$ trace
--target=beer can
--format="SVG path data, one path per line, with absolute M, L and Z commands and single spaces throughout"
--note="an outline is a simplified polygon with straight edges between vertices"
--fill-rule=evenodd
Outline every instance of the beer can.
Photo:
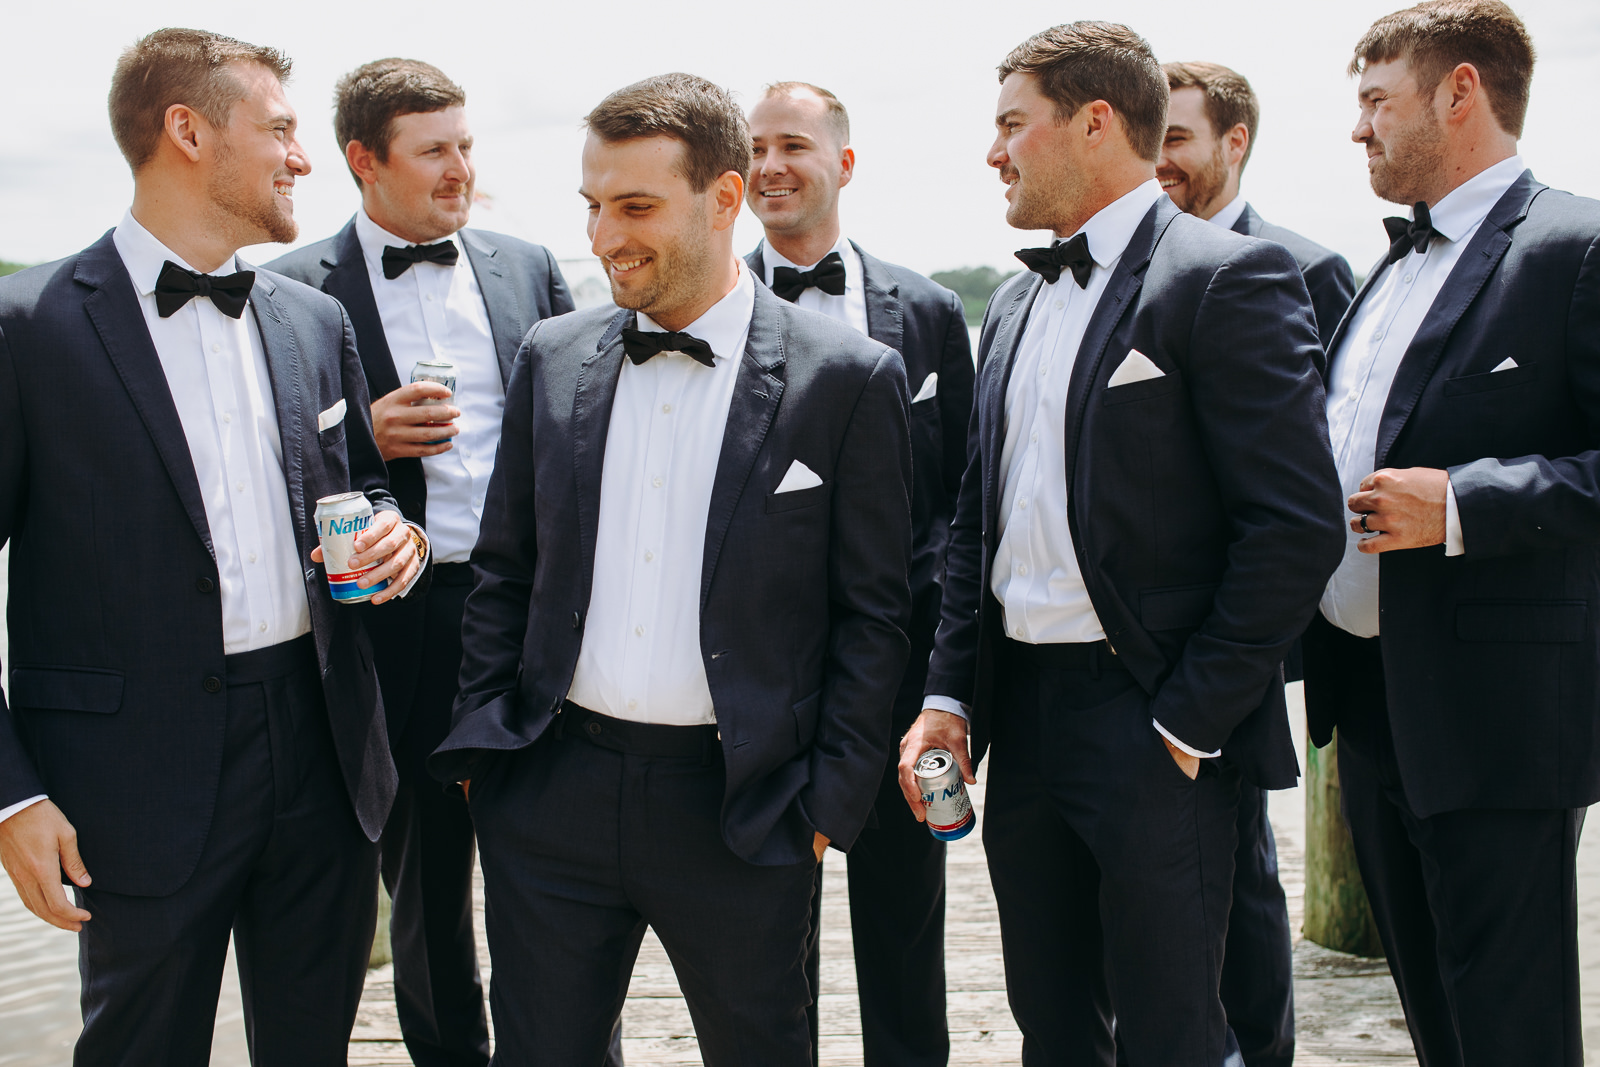
M 357 580 L 378 564 L 374 563 L 358 569 L 351 569 L 347 560 L 355 553 L 354 541 L 357 535 L 371 527 L 374 511 L 362 492 L 356 491 L 319 498 L 314 514 L 332 598 L 339 603 L 357 603 L 366 601 L 389 584 L 388 578 L 367 588 L 358 587 Z
M 452 399 L 456 389 L 456 367 L 454 363 L 442 358 L 420 361 L 415 364 L 410 375 L 410 382 L 428 381 L 442 384 L 451 391 Z M 413 406 L 426 406 L 445 404 L 446 400 L 438 398 L 424 398 L 414 402 Z M 451 440 L 447 437 L 423 443 L 427 444 L 441 444 Z
M 946 841 L 958 840 L 971 832 L 975 825 L 975 817 L 970 798 L 965 787 L 959 765 L 951 753 L 940 749 L 931 749 L 922 755 L 915 766 L 914 773 L 926 811 L 926 825 L 934 837 Z

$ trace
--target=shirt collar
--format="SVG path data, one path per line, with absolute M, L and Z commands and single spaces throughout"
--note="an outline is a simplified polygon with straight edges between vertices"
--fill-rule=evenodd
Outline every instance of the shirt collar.
M 735 257 L 738 275 L 735 285 L 724 297 L 681 331 L 706 342 L 712 349 L 715 359 L 722 360 L 741 355 L 745 339 L 749 331 L 755 303 L 755 281 L 743 261 Z M 637 316 L 637 329 L 648 332 L 668 332 L 642 311 Z
M 1526 169 L 1522 157 L 1518 154 L 1492 165 L 1466 181 L 1446 195 L 1430 211 L 1430 221 L 1435 231 L 1453 242 L 1460 240 L 1482 223 L 1494 206 Z M 1407 215 L 1414 217 L 1414 208 Z
M 1208 221 L 1224 229 L 1232 230 L 1247 206 L 1247 202 L 1241 193 L 1211 217 Z
M 129 208 L 113 233 L 113 241 L 137 291 L 143 297 L 153 293 L 164 263 L 169 260 L 184 269 L 201 273 L 167 247 L 134 218 Z M 230 274 L 240 270 L 236 255 L 211 274 Z
M 1136 187 L 1099 211 L 1076 232 L 1086 234 L 1090 254 L 1097 266 L 1108 269 L 1117 261 L 1125 250 L 1134 232 L 1149 211 L 1165 194 L 1157 180 L 1153 178 Z
M 781 266 L 803 271 L 813 269 L 828 253 L 837 252 L 848 266 L 854 250 L 847 237 L 842 233 L 834 246 L 814 263 L 804 265 L 795 263 L 775 250 L 770 243 L 764 245 L 763 258 L 768 278 L 772 277 L 776 268 Z
M 391 233 L 372 220 L 362 207 L 355 216 L 355 227 L 369 271 L 382 277 L 382 253 L 386 246 L 404 248 L 417 242 L 407 241 Z M 449 242 L 457 244 L 458 253 L 464 253 L 458 234 L 453 234 L 437 242 L 424 242 L 428 244 Z

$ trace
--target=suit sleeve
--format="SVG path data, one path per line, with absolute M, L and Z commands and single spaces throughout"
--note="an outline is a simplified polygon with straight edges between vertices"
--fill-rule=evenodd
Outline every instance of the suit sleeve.
M 1152 701 L 1151 716 L 1190 748 L 1206 753 L 1222 748 L 1235 727 L 1259 706 L 1295 638 L 1303 631 L 1344 551 L 1342 495 L 1328 440 L 1323 387 L 1315 362 L 1320 347 L 1313 324 L 1310 299 L 1297 264 L 1282 246 L 1256 240 L 1238 251 L 1213 275 L 1195 318 L 1186 367 L 1198 431 L 1233 531 L 1211 613 L 1193 633 Z
M 829 547 L 830 626 L 819 726 L 810 757 L 810 781 L 799 795 L 800 804 L 812 826 L 842 848 L 849 848 L 865 823 L 880 783 L 890 743 L 891 707 L 908 657 L 911 598 L 908 575 L 911 549 L 909 395 L 903 361 L 895 351 L 884 348 L 852 411 L 836 463 Z
M 1318 332 L 1324 351 L 1353 299 L 1355 290 L 1353 272 L 1344 256 L 1331 254 L 1309 265 L 1303 274 L 1314 306 Z M 1326 355 L 1320 367 L 1325 374 Z
M 575 305 L 563 275 L 553 255 L 546 249 L 549 282 L 548 297 L 551 309 L 550 316 L 558 316 L 575 310 Z
M 0 330 L 0 547 L 10 542 L 24 505 L 27 488 L 25 423 L 14 361 L 4 333 Z M 4 692 L 0 689 L 0 810 L 45 792 L 39 773 L 23 747 Z
M 972 410 L 975 376 L 970 337 L 960 297 L 951 292 L 945 347 L 940 366 L 939 388 L 942 426 L 944 435 L 942 463 L 947 499 L 952 502 L 958 497 L 963 473 L 966 465 L 967 426 Z
M 1552 550 L 1600 542 L 1600 451 L 1590 450 L 1571 456 L 1551 457 L 1536 455 L 1507 458 L 1487 458 L 1449 469 L 1450 481 L 1455 493 L 1467 559 Z M 1565 364 L 1571 396 L 1586 422 L 1589 442 L 1600 442 L 1600 238 L 1589 245 L 1577 277 L 1567 318 Z

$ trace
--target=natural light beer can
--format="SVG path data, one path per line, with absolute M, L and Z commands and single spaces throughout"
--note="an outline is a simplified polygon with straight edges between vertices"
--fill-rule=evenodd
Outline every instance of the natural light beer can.
M 975 817 L 959 766 L 949 751 L 933 749 L 924 753 L 917 762 L 914 772 L 926 810 L 926 825 L 934 837 L 947 842 L 967 836 L 975 826 Z
M 348 492 L 318 499 L 314 514 L 323 553 L 323 559 L 332 598 L 338 603 L 357 603 L 366 601 L 389 584 L 387 579 L 366 588 L 359 587 L 357 581 L 366 572 L 377 566 L 376 562 L 355 570 L 349 566 L 349 557 L 355 553 L 354 541 L 357 535 L 371 527 L 374 511 L 362 492 Z
M 428 381 L 441 384 L 450 390 L 453 397 L 456 390 L 457 376 L 456 364 L 448 360 L 439 358 L 432 360 L 419 361 L 415 364 L 410 375 L 410 382 Z M 414 402 L 414 406 L 440 405 L 446 403 L 446 399 L 434 398 L 424 398 Z M 442 438 L 437 440 L 423 443 L 433 445 L 447 442 L 450 438 Z

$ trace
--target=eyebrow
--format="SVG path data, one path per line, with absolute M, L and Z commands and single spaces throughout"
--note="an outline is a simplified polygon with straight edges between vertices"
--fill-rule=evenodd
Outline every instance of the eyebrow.
M 1358 93 L 1358 100 L 1363 101 L 1368 101 L 1374 94 L 1391 92 L 1391 88 L 1381 85 L 1370 85 Z
M 1179 133 L 1193 135 L 1194 132 L 1192 128 L 1182 125 L 1172 124 L 1167 127 L 1167 134 L 1171 135 L 1175 133 Z
M 644 199 L 658 201 L 662 201 L 667 198 L 659 194 L 643 191 L 636 191 L 613 195 L 609 198 L 612 203 L 633 199 Z M 590 201 L 599 202 L 599 199 L 580 187 L 579 195 Z
M 996 125 L 1002 125 L 1014 116 L 1022 116 L 1021 109 L 1013 107 L 997 115 L 995 119 Z

